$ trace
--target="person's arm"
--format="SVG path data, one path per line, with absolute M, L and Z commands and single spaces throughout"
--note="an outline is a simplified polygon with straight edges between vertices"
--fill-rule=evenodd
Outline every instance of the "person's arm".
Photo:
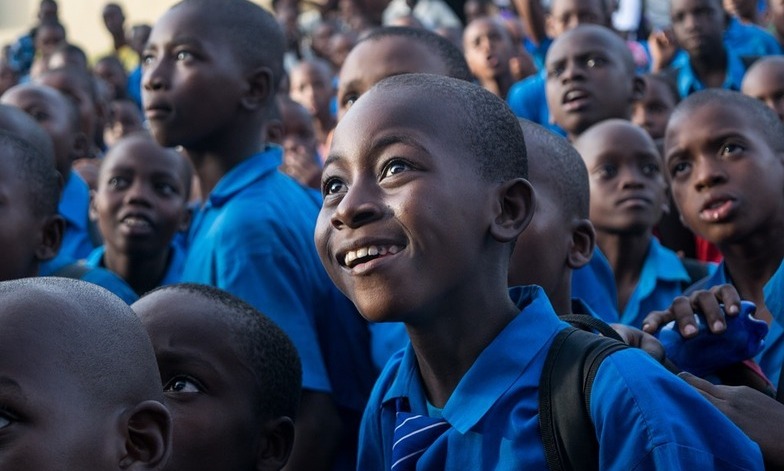
M 784 470 L 784 442 L 781 438 L 781 429 L 784 425 L 784 404 L 760 392 L 745 386 L 732 386 L 716 385 L 685 372 L 678 375 L 693 387 L 706 399 L 722 412 L 753 440 L 760 446 L 767 470 Z
M 532 41 L 538 46 L 547 38 L 545 23 L 545 12 L 541 0 L 513 0 L 516 9 L 521 19 L 524 23 Z
M 285 470 L 290 471 L 300 470 L 306 471 L 330 470 L 338 449 L 340 445 L 343 431 L 341 420 L 334 402 L 329 394 L 316 391 L 303 390 L 297 417 L 295 421 L 295 435 L 293 448 Z
M 652 32 L 648 39 L 648 44 L 651 57 L 651 72 L 658 72 L 668 68 L 674 59 L 679 49 L 673 31 L 669 29 L 665 30 Z

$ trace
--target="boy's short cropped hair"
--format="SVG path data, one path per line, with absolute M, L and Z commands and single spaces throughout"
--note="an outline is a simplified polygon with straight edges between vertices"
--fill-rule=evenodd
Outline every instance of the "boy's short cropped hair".
M 536 157 L 540 175 L 549 175 L 548 184 L 557 196 L 559 205 L 564 211 L 565 216 L 585 219 L 589 218 L 590 198 L 589 178 L 586 166 L 579 154 L 568 141 L 543 127 L 524 119 L 519 119 L 520 125 L 523 130 L 527 143 L 536 142 L 538 148 L 547 149 L 547 156 Z M 529 153 L 533 146 L 529 145 Z
M 473 76 L 461 51 L 449 40 L 435 33 L 424 29 L 407 27 L 381 27 L 372 31 L 366 36 L 358 42 L 375 41 L 388 37 L 400 37 L 409 38 L 424 45 L 439 56 L 447 67 L 448 72 L 448 76 L 458 79 L 470 82 L 474 80 Z
M 466 125 L 461 135 L 454 137 L 464 141 L 471 155 L 476 156 L 479 174 L 484 179 L 490 182 L 500 182 L 516 178 L 527 178 L 528 174 L 525 141 L 517 119 L 504 101 L 477 85 L 448 77 L 426 74 L 405 74 L 386 78 L 376 85 L 379 89 L 392 88 L 415 88 L 421 93 L 427 93 L 441 98 L 450 112 L 461 115 Z
M 272 89 L 276 90 L 284 73 L 283 62 L 283 56 L 286 48 L 283 33 L 274 16 L 262 7 L 248 0 L 184 0 L 171 8 L 173 9 L 183 6 L 194 6 L 209 14 L 211 23 L 221 32 L 227 43 L 232 45 L 232 49 L 243 66 L 248 70 L 264 66 L 269 67 L 272 73 Z
M 3 154 L 4 158 L 13 160 L 20 179 L 24 181 L 30 200 L 30 207 L 37 216 L 48 216 L 56 213 L 60 195 L 60 177 L 55 169 L 51 157 L 43 154 L 40 149 L 31 143 L 14 134 L 0 130 L 0 147 L 7 149 Z
M 222 318 L 230 330 L 232 343 L 240 356 L 247 360 L 251 366 L 257 389 L 257 413 L 262 411 L 274 417 L 285 416 L 295 419 L 299 401 L 299 393 L 301 386 L 302 370 L 298 354 L 293 344 L 286 334 L 272 321 L 252 306 L 226 291 L 207 285 L 192 283 L 180 283 L 157 288 L 147 294 L 174 290 L 187 292 L 207 299 L 226 308 L 214 311 L 214 315 Z
M 4 104 L 0 104 L 0 129 L 11 133 L 21 137 L 38 149 L 51 163 L 51 165 L 55 165 L 55 159 L 54 150 L 51 137 L 46 132 L 29 114 L 17 107 Z
M 720 89 L 707 89 L 690 95 L 680 103 L 673 113 L 671 123 L 677 115 L 710 104 L 720 104 L 725 107 L 730 108 L 743 115 L 741 119 L 756 123 L 771 149 L 778 153 L 780 158 L 784 159 L 784 124 L 773 110 L 760 101 L 735 91 Z

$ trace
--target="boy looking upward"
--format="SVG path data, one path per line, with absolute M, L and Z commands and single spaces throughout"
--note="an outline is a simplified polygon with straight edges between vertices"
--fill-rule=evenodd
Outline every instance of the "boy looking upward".
M 277 169 L 283 160 L 279 146 L 266 146 L 262 134 L 283 70 L 284 38 L 273 16 L 248 0 L 187 0 L 172 7 L 154 26 L 144 54 L 143 101 L 151 132 L 160 145 L 167 147 L 180 145 L 193 163 L 206 201 L 194 217 L 189 238 L 189 251 L 183 270 L 183 280 L 212 285 L 234 294 L 269 316 L 293 339 L 303 363 L 303 390 L 294 448 L 289 465 L 294 469 L 327 469 L 338 462 L 350 467 L 354 458 L 359 418 L 376 374 L 370 358 L 368 328 L 349 301 L 336 290 L 320 265 L 312 239 L 318 208 L 317 197 Z

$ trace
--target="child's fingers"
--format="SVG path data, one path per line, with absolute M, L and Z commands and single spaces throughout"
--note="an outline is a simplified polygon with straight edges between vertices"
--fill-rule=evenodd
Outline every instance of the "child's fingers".
M 691 295 L 691 306 L 694 312 L 702 313 L 707 324 L 711 332 L 716 333 L 723 333 L 726 329 L 726 323 L 723 310 L 717 297 L 713 291 L 706 291 L 702 290 L 696 292 Z
M 724 284 L 711 288 L 711 291 L 715 296 L 724 306 L 725 314 L 731 316 L 735 316 L 739 314 L 741 309 L 741 298 L 736 288 L 730 284 Z
M 711 383 L 710 382 L 686 372 L 680 372 L 678 376 L 700 392 L 705 397 L 713 403 L 717 399 L 722 399 L 722 393 L 721 389 Z

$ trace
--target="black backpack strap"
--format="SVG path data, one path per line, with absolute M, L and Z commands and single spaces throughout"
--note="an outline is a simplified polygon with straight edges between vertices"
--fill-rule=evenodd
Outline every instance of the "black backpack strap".
M 623 340 L 617 332 L 608 324 L 590 315 L 584 314 L 569 314 L 559 316 L 559 319 L 583 330 L 590 331 L 594 331 L 604 336 L 623 342 Z
M 625 344 L 616 340 L 572 327 L 559 331 L 548 352 L 539 385 L 539 421 L 548 469 L 552 471 L 582 470 L 587 471 L 599 469 L 599 452 L 595 429 L 590 417 L 590 398 L 593 381 L 601 363 L 611 353 L 627 348 Z

